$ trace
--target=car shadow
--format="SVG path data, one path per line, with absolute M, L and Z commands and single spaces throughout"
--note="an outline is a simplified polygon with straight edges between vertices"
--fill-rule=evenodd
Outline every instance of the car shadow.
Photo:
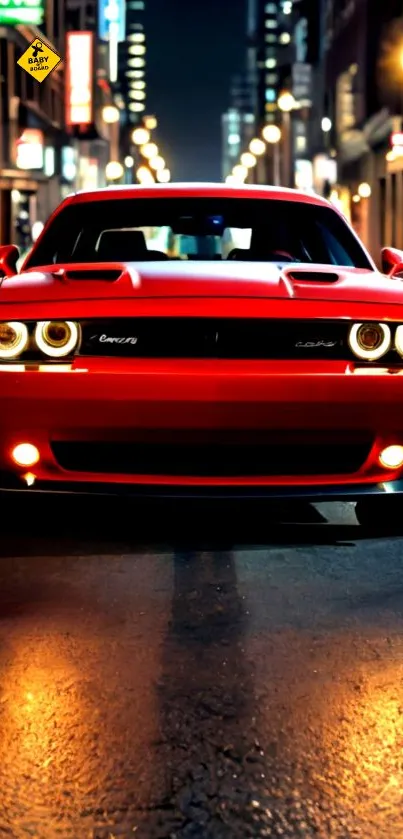
M 259 500 L 232 501 L 160 500 L 146 501 L 128 498 L 61 495 L 21 495 L 10 493 L 1 498 L 2 536 L 0 544 L 0 556 L 53 556 L 127 553 L 144 549 L 167 550 L 226 550 L 243 546 L 251 548 L 268 545 L 350 545 L 360 539 L 388 535 L 399 535 L 383 528 L 381 522 L 370 531 L 355 524 L 336 524 L 329 520 L 312 505 L 305 502 L 278 503 Z

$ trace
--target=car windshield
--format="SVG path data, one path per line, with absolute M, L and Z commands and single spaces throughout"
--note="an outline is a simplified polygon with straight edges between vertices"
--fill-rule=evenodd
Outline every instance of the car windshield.
M 274 199 L 170 198 L 131 198 L 79 202 L 66 206 L 51 222 L 29 257 L 26 268 L 50 264 L 126 262 L 165 260 L 233 260 L 244 261 L 318 263 L 372 269 L 366 254 L 346 223 L 333 208 L 302 202 Z

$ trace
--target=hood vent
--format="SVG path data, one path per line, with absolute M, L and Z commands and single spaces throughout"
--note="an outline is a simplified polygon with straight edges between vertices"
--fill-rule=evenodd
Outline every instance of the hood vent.
M 67 269 L 64 275 L 67 280 L 88 281 L 88 280 L 113 282 L 119 279 L 122 274 L 122 269 L 103 269 L 97 270 L 92 269 L 88 271 L 84 269 L 80 270 L 69 270 Z
M 331 283 L 337 282 L 340 276 L 336 273 L 323 271 L 323 272 L 292 270 L 294 271 L 287 271 L 286 276 L 292 280 L 299 282 Z

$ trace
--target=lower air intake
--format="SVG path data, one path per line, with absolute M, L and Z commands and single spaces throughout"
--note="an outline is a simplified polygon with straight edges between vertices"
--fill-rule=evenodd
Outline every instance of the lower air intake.
M 180 444 L 105 442 L 72 442 L 58 441 L 52 443 L 52 450 L 59 465 L 67 471 L 78 472 L 132 475 L 154 475 L 198 477 L 235 477 L 258 476 L 348 474 L 355 473 L 364 463 L 370 452 L 371 444 L 359 443 L 338 445 L 318 444 L 299 445 L 258 444 L 188 443 Z

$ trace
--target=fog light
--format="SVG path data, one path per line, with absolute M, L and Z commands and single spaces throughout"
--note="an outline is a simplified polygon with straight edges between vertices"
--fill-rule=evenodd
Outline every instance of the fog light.
M 12 457 L 16 464 L 20 466 L 32 466 L 38 462 L 40 457 L 40 453 L 36 446 L 32 444 L 28 443 L 21 443 L 14 448 L 12 452 Z
M 30 487 L 34 485 L 36 478 L 36 477 L 33 473 L 29 472 L 25 474 L 24 473 L 23 477 L 28 487 Z
M 379 460 L 382 466 L 389 469 L 397 469 L 403 466 L 403 446 L 399 445 L 391 445 L 382 450 L 379 455 Z

